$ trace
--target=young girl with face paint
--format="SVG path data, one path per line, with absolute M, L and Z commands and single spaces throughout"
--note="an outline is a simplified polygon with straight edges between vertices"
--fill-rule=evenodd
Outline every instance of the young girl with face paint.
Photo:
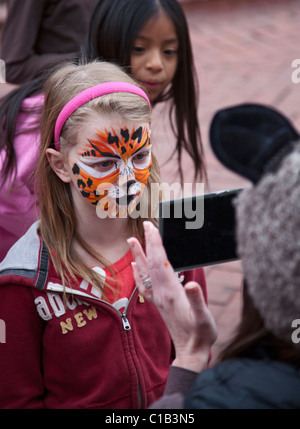
M 187 151 L 194 163 L 195 178 L 205 179 L 204 155 L 202 146 L 197 113 L 197 81 L 194 69 L 192 50 L 187 23 L 181 7 L 176 0 L 100 0 L 91 23 L 87 42 L 79 57 L 92 61 L 98 59 L 120 64 L 147 90 L 152 106 L 160 102 L 169 100 L 171 122 L 176 138 L 176 151 L 169 156 L 177 156 L 179 169 L 178 182 L 185 180 L 181 166 L 182 152 Z M 8 250 L 39 216 L 39 207 L 36 201 L 32 177 L 37 161 L 40 144 L 40 117 L 43 104 L 43 85 L 49 71 L 44 75 L 22 86 L 4 99 L 0 107 L 0 115 L 3 119 L 0 135 L 0 189 L 1 193 L 0 206 L 0 262 Z M 168 145 L 168 140 L 154 142 L 158 145 Z
M 171 341 L 166 328 L 155 307 L 140 295 L 135 285 L 131 263 L 133 259 L 127 240 L 132 235 L 144 243 L 142 223 L 146 219 L 135 215 L 145 196 L 151 196 L 151 185 L 159 182 L 157 162 L 151 152 L 150 124 L 151 118 L 150 100 L 139 85 L 116 66 L 108 63 L 95 62 L 85 65 L 67 65 L 58 69 L 47 82 L 45 88 L 45 102 L 42 124 L 41 151 L 37 172 L 37 179 L 41 217 L 10 250 L 0 266 L 0 314 L 7 327 L 7 343 L 0 347 L 0 371 L 1 377 L 0 408 L 145 408 L 163 394 L 173 353 Z M 206 295 L 205 281 L 202 269 L 184 273 L 184 282 L 195 280 L 200 282 Z M 155 223 L 149 207 L 147 218 Z

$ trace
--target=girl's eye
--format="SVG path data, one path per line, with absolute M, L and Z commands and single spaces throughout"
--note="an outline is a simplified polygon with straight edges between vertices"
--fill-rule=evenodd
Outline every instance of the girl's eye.
M 95 164 L 92 166 L 98 171 L 103 172 L 108 171 L 114 166 L 115 162 L 113 161 L 108 160 L 106 161 L 102 161 Z
M 164 53 L 167 55 L 177 55 L 178 53 L 179 52 L 175 49 L 167 49 L 163 51 L 165 52 Z
M 145 52 L 144 51 L 145 49 L 143 47 L 139 46 L 133 46 L 132 50 L 137 53 Z
M 149 157 L 150 153 L 150 151 L 146 151 L 148 152 L 145 152 L 135 155 L 133 159 L 134 164 L 141 164 L 146 161 Z

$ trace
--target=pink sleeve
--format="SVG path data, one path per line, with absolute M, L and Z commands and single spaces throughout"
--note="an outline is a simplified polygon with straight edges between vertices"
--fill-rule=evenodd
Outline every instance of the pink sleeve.
M 43 95 L 36 95 L 24 100 L 17 119 L 16 130 L 16 135 L 14 139 L 14 147 L 16 156 L 17 172 L 13 184 L 10 180 L 6 180 L 2 185 L 0 203 L 0 260 L 2 260 L 11 246 L 16 242 L 39 217 L 39 208 L 34 190 L 34 175 L 40 150 L 40 133 L 38 129 L 40 115 L 44 99 Z M 0 170 L 4 161 L 4 154 L 0 152 Z

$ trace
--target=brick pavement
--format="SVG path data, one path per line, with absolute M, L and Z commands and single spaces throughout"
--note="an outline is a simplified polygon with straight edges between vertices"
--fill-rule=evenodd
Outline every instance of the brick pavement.
M 220 108 L 238 103 L 251 102 L 263 103 L 276 107 L 288 116 L 300 131 L 300 112 L 299 105 L 300 85 L 292 82 L 291 75 L 294 70 L 291 66 L 293 60 L 300 57 L 300 31 L 299 27 L 300 17 L 300 0 L 182 0 L 182 5 L 188 19 L 195 57 L 195 62 L 200 84 L 200 98 L 199 115 L 207 162 L 209 184 L 205 184 L 205 192 L 247 186 L 248 182 L 224 168 L 216 159 L 210 149 L 208 139 L 209 125 L 214 112 Z M 219 337 L 214 347 L 213 356 L 213 364 L 221 347 L 229 338 L 238 322 L 241 306 L 241 289 L 242 277 L 240 261 L 205 268 L 208 285 L 209 306 L 216 319 L 219 331 Z M 166 110 L 162 108 L 154 114 L 156 118 L 153 123 L 154 149 L 162 166 L 162 175 L 164 180 L 171 183 L 178 180 L 176 175 L 175 158 L 164 164 L 174 149 L 168 128 Z M 192 163 L 186 156 L 184 160 L 186 182 L 192 182 Z M 168 144 L 155 145 L 155 140 L 160 142 L 165 140 Z

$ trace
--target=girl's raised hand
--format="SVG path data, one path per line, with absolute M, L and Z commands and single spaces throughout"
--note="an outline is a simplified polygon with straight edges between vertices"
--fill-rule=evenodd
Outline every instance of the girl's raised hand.
M 131 237 L 128 241 L 134 256 L 133 269 L 135 280 L 141 294 L 155 305 L 159 311 L 171 335 L 176 351 L 176 358 L 173 365 L 199 372 L 207 367 L 210 349 L 217 336 L 216 324 L 206 305 L 200 285 L 195 282 L 190 282 L 183 286 L 179 281 L 172 267 L 168 261 L 159 232 L 151 222 L 145 220 L 144 225 L 146 244 L 146 255 L 137 239 Z M 148 279 L 152 280 L 150 289 Z

